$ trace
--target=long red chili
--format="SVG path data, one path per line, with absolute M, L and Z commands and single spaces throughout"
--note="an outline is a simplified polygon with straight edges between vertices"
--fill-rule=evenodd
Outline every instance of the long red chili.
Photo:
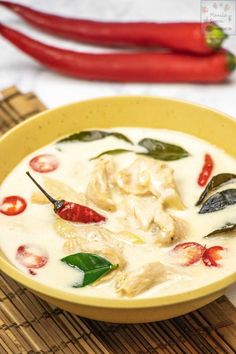
M 129 46 L 142 46 L 151 47 L 155 46 L 174 49 L 174 50 L 187 51 L 205 54 L 210 53 L 221 46 L 222 42 L 227 36 L 220 27 L 213 23 L 156 23 L 134 22 L 103 22 L 79 19 L 67 18 L 44 13 L 16 3 L 11 3 L 4 1 L 0 1 L 0 4 L 12 10 L 31 24 L 45 31 L 83 42 L 99 45 L 109 45 L 114 47 Z
M 31 179 L 34 183 L 42 192 L 54 206 L 54 210 L 57 215 L 63 219 L 69 221 L 73 222 L 88 223 L 98 223 L 106 220 L 106 218 L 92 209 L 82 205 L 76 203 L 70 202 L 63 200 L 56 200 L 49 195 L 38 183 L 31 175 L 29 172 L 25 172 Z
M 15 12 L 31 24 L 45 31 L 61 36 L 87 43 L 92 43 L 98 45 L 110 45 L 114 47 L 126 46 L 140 46 L 151 47 L 155 46 L 204 54 L 209 53 L 220 47 L 223 41 L 227 36 L 220 27 L 213 23 L 190 23 L 164 23 L 130 22 L 103 22 L 69 18 L 52 15 L 32 9 L 22 5 L 5 1 L 0 1 L 0 4 Z
M 20 49 L 43 64 L 52 69 L 71 76 L 85 79 L 124 82 L 201 82 L 210 83 L 223 81 L 236 66 L 235 57 L 230 53 L 222 50 L 218 53 L 207 56 L 196 56 L 171 53 L 144 52 L 138 53 L 93 54 L 77 52 L 58 48 L 43 44 L 26 36 L 19 32 L 0 24 L 0 34 Z
M 214 165 L 213 159 L 212 158 L 209 154 L 205 154 L 205 158 L 203 167 L 201 172 L 198 178 L 198 185 L 201 186 L 201 187 L 206 185 L 211 175 Z

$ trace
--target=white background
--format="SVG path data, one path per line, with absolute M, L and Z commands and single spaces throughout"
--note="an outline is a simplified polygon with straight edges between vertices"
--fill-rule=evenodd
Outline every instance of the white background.
M 77 79 L 68 78 L 51 72 L 35 62 L 19 51 L 6 41 L 0 37 L 0 90 L 11 85 L 15 85 L 24 92 L 34 91 L 48 107 L 55 107 L 63 104 L 95 97 L 103 96 L 135 94 L 154 95 L 181 98 L 212 107 L 236 117 L 236 71 L 226 83 L 215 85 L 171 84 L 121 84 L 81 81 Z M 128 20 L 157 21 L 200 21 L 200 1 L 196 0 L 81 0 L 53 0 L 49 1 L 41 0 L 18 0 L 19 3 L 57 14 L 92 19 L 124 21 Z M 46 43 L 76 50 L 96 52 L 101 52 L 106 50 L 64 40 L 43 34 L 27 25 L 15 15 L 0 6 L 0 21 Z M 228 49 L 236 54 L 236 36 L 231 36 L 225 44 Z M 231 292 L 231 298 L 236 306 L 236 286 Z

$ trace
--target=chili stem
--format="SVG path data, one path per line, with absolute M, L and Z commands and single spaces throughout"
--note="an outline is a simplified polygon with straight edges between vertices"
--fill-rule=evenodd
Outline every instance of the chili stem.
M 55 206 L 57 205 L 58 201 L 48 194 L 39 184 L 32 176 L 29 172 L 28 170 L 26 173 L 28 176 L 33 182 L 41 191 L 51 203 Z
M 220 48 L 222 44 L 222 43 L 228 36 L 223 30 L 222 28 L 217 25 L 213 23 L 214 24 L 210 24 L 206 27 L 205 36 L 207 45 L 211 48 L 216 50 Z

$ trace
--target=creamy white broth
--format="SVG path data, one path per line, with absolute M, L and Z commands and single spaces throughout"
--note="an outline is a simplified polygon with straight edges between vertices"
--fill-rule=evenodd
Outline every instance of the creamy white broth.
M 26 175 L 31 158 L 42 153 L 49 153 L 54 155 L 60 160 L 60 166 L 55 171 L 43 174 L 32 171 L 32 175 L 36 178 L 38 182 L 43 184 L 43 177 L 47 175 L 63 182 L 80 192 L 85 192 L 90 177 L 97 160 L 90 159 L 105 151 L 113 149 L 127 149 L 139 151 L 145 151 L 139 146 L 134 146 L 114 137 L 106 137 L 105 139 L 88 142 L 69 142 L 58 145 L 53 144 L 36 151 L 24 159 L 8 176 L 2 183 L 0 194 L 1 199 L 10 195 L 19 195 L 27 200 L 27 209 L 22 213 L 15 216 L 7 216 L 0 213 L 1 232 L 0 239 L 0 247 L 7 257 L 15 266 L 38 282 L 72 293 L 100 297 L 108 297 L 117 298 L 121 296 L 115 292 L 114 279 L 97 285 L 91 285 L 81 288 L 73 288 L 71 285 L 83 278 L 83 274 L 61 262 L 60 259 L 68 255 L 63 250 L 64 239 L 57 234 L 53 226 L 56 217 L 51 205 L 38 205 L 30 202 L 31 195 L 36 188 Z M 194 206 L 204 188 L 197 186 L 197 179 L 202 167 L 205 153 L 209 153 L 215 162 L 214 170 L 212 175 L 225 172 L 236 173 L 236 160 L 229 156 L 225 152 L 206 142 L 189 135 L 174 131 L 137 128 L 122 128 L 110 129 L 124 134 L 135 143 L 146 137 L 155 139 L 178 145 L 185 149 L 190 153 L 189 157 L 165 163 L 173 168 L 177 188 L 186 207 L 183 211 L 171 210 L 171 214 L 185 220 L 188 224 L 188 231 L 186 237 L 177 241 L 176 243 L 191 241 L 197 242 L 208 247 L 219 245 L 226 248 L 221 267 L 206 267 L 201 261 L 188 267 L 177 265 L 172 253 L 173 245 L 162 247 L 153 244 L 150 233 L 144 231 L 130 230 L 134 233 L 142 236 L 145 242 L 144 244 L 124 244 L 124 256 L 127 261 L 126 272 L 132 271 L 147 263 L 158 261 L 168 267 L 169 271 L 166 280 L 137 295 L 138 298 L 149 297 L 156 297 L 191 290 L 210 283 L 235 272 L 236 240 L 233 236 L 217 237 L 210 239 L 203 239 L 203 236 L 229 222 L 236 222 L 236 206 L 232 206 L 220 211 L 202 215 L 198 214 L 199 208 Z M 23 244 L 37 244 L 46 249 L 48 254 L 48 262 L 44 267 L 35 270 L 38 275 L 30 275 L 25 267 L 18 263 L 15 256 L 17 248 Z M 120 210 L 113 212 L 108 212 L 96 207 L 95 210 L 108 218 L 104 226 L 112 231 L 121 231 L 125 228 L 120 222 Z M 126 167 L 138 157 L 133 152 L 114 156 L 115 162 L 119 169 Z M 221 189 L 236 188 L 236 185 L 230 184 Z

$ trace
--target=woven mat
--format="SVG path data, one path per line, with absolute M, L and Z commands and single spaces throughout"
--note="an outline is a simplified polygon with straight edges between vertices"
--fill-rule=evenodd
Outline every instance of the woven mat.
M 11 353 L 15 354 L 22 353 L 90 353 L 100 354 L 107 353 L 123 354 L 170 353 L 204 354 L 225 353 L 236 353 L 236 308 L 224 297 L 190 314 L 166 321 L 147 324 L 129 325 L 112 324 L 89 320 L 53 307 L 40 299 L 5 275 L 0 274 L 0 354 Z M 0 92 L 0 129 L 2 133 L 22 120 L 47 108 L 31 93 L 22 95 L 14 86 Z

